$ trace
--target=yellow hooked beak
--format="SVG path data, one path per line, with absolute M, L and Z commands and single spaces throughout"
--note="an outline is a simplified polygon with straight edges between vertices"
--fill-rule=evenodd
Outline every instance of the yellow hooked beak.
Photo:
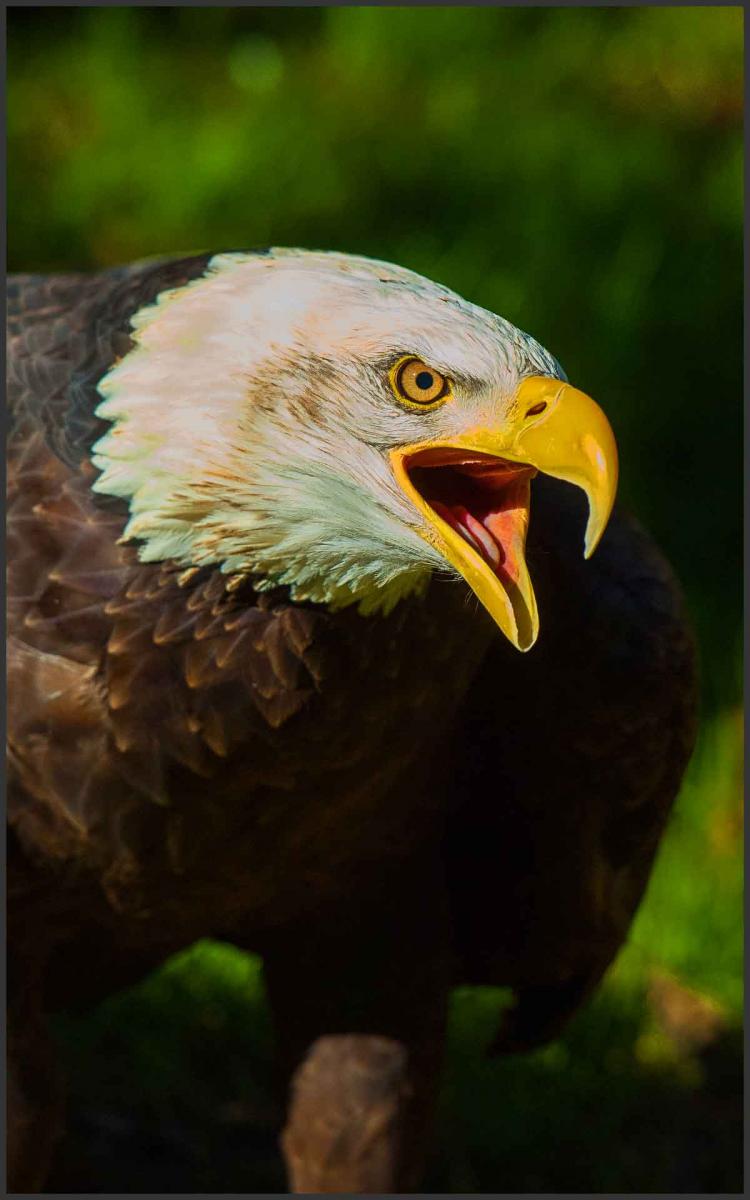
M 536 602 L 524 555 L 529 516 L 530 481 L 537 470 L 581 487 L 588 497 L 589 514 L 585 535 L 585 558 L 591 556 L 603 533 L 612 510 L 617 486 L 618 462 L 615 439 L 608 420 L 598 405 L 581 391 L 553 378 L 532 377 L 522 380 L 501 426 L 472 428 L 449 440 L 431 440 L 391 450 L 391 462 L 398 483 L 426 521 L 418 531 L 463 577 L 515 647 L 525 652 L 537 639 L 539 624 Z

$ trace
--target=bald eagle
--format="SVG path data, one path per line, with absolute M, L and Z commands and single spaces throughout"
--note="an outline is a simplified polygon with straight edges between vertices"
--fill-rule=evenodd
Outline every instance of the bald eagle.
M 292 1191 L 395 1192 L 418 1188 L 443 1044 L 447 992 L 457 982 L 509 986 L 516 999 L 499 1024 L 495 1050 L 524 1050 L 554 1036 L 593 990 L 627 934 L 694 740 L 695 683 L 692 641 L 673 574 L 646 534 L 616 507 L 617 453 L 609 421 L 538 342 L 499 317 L 401 266 L 342 254 L 273 249 L 143 263 L 89 275 L 14 276 L 9 289 L 9 934 L 10 1171 L 14 1192 L 41 1188 L 62 1123 L 62 1091 L 45 1022 L 49 1011 L 92 1004 L 201 937 L 221 938 L 262 956 L 289 1101 L 282 1143 Z

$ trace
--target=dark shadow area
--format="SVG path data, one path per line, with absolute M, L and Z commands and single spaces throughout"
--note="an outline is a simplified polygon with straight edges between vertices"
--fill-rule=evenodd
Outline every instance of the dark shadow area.
M 448 1057 L 437 1135 L 425 1189 L 442 1192 L 739 1192 L 742 1186 L 741 1033 L 696 994 L 668 980 L 666 996 L 625 993 L 609 983 L 560 1040 L 528 1057 L 485 1058 L 504 994 L 491 989 L 462 989 L 454 994 Z M 204 942 L 133 990 L 112 999 L 88 1017 L 59 1019 L 57 1028 L 70 1076 L 70 1132 L 60 1152 L 47 1192 L 282 1192 L 286 1189 L 275 1141 L 282 1114 L 274 1084 L 270 1027 L 257 962 L 223 946 Z

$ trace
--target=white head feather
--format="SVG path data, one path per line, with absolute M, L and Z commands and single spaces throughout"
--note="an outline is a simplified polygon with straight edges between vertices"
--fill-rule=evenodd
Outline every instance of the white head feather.
M 509 406 L 520 378 L 531 373 L 565 377 L 555 360 L 534 340 L 494 314 L 469 303 L 447 289 L 403 268 L 355 256 L 277 249 L 265 254 L 215 255 L 205 275 L 182 288 L 164 293 L 132 318 L 135 347 L 101 380 L 98 414 L 114 424 L 94 447 L 93 460 L 101 472 L 94 490 L 127 498 L 131 514 L 123 538 L 138 538 L 143 562 L 173 559 L 186 565 L 218 564 L 224 572 L 259 575 L 261 586 L 290 585 L 293 596 L 338 607 L 357 601 L 364 612 L 390 608 L 402 596 L 424 585 L 432 570 L 449 570 L 446 561 L 418 533 L 423 520 L 394 479 L 387 451 L 433 437 L 446 439 L 469 426 L 494 420 Z M 389 385 L 388 368 L 402 355 L 415 355 L 454 381 L 455 402 L 425 413 L 400 406 Z

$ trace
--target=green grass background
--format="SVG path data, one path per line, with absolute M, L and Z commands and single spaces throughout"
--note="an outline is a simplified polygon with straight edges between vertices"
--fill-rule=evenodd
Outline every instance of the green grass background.
M 595 999 L 562 1040 L 526 1059 L 484 1060 L 499 996 L 481 989 L 455 993 L 440 1132 L 429 1183 L 446 1191 L 736 1191 L 740 1188 L 738 1031 L 741 1017 L 741 638 L 742 14 L 740 8 L 525 9 L 12 9 L 9 13 L 9 267 L 16 270 L 92 268 L 155 254 L 272 244 L 338 249 L 392 259 L 436 278 L 530 331 L 559 357 L 572 381 L 597 398 L 611 415 L 622 454 L 622 496 L 653 531 L 679 570 L 700 640 L 704 718 L 700 742 L 631 940 Z M 60 1172 L 79 1184 L 83 1147 L 99 1189 L 217 1190 L 279 1188 L 270 1039 L 257 962 L 216 944 L 201 944 L 89 1018 L 59 1023 L 74 1082 L 74 1130 Z M 681 1020 L 667 1019 L 661 1003 L 665 974 L 683 1002 Z

